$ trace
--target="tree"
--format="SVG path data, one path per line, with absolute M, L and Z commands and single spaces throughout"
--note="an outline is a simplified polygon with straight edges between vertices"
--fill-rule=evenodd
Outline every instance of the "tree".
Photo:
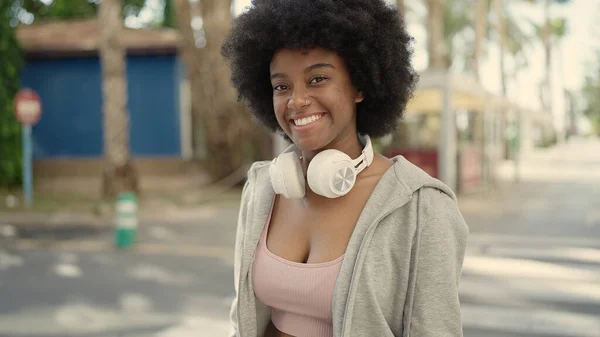
M 173 0 L 164 0 L 163 15 L 163 19 L 162 26 L 172 28 L 176 28 L 176 20 L 173 2 Z
M 21 51 L 17 41 L 13 27 L 10 26 L 9 21 L 5 19 L 9 14 L 11 7 L 10 3 L 0 1 L 0 46 L 0 84 L 0 127 L 0 187 L 9 187 L 18 185 L 21 181 L 21 136 L 20 127 L 13 114 L 13 100 L 20 87 L 19 80 L 20 69 L 23 63 Z
M 595 133 L 600 136 L 600 53 L 598 53 L 596 63 L 585 79 L 584 85 L 581 92 L 584 102 L 583 114 L 589 119 L 592 124 Z
M 526 48 L 533 43 L 534 37 L 526 33 L 520 22 L 525 22 L 526 20 L 517 17 L 512 13 L 507 10 L 505 0 L 493 0 L 494 24 L 495 34 L 499 49 L 499 64 L 501 75 L 501 85 L 503 97 L 507 97 L 508 89 L 507 77 L 515 78 L 517 73 L 528 65 L 528 58 L 526 54 Z M 506 66 L 506 56 L 511 56 L 514 65 L 510 72 Z
M 81 1 L 63 0 L 54 0 L 50 2 L 37 0 L 14 0 L 12 8 L 12 16 L 14 20 L 22 21 L 27 17 L 27 13 L 31 14 L 36 19 L 58 19 L 63 20 L 92 18 L 96 17 L 98 13 L 98 4 L 101 1 L 93 1 L 85 0 Z M 120 2 L 122 10 L 128 14 L 133 15 L 139 12 L 141 8 L 145 5 L 146 0 L 124 0 Z
M 244 152 L 252 149 L 252 143 L 247 140 L 254 139 L 254 130 L 261 129 L 252 125 L 243 105 L 237 101 L 235 91 L 230 82 L 230 70 L 220 54 L 220 48 L 230 28 L 231 20 L 230 1 L 220 0 L 203 0 L 200 8 L 194 8 L 188 0 L 173 0 L 176 10 L 177 24 L 184 38 L 182 53 L 187 69 L 192 92 L 192 113 L 195 130 L 203 130 L 203 138 L 207 151 L 207 160 L 203 163 L 213 181 L 222 179 L 237 171 L 243 166 L 245 159 Z M 261 130 L 264 136 L 269 134 Z
M 473 58 L 473 64 L 474 72 L 476 80 L 480 80 L 480 67 L 481 56 L 483 49 L 483 43 L 487 34 L 486 33 L 486 28 L 488 21 L 488 0 L 478 0 L 473 8 L 474 8 L 475 34 L 475 40 Z
M 505 58 L 505 54 L 507 41 L 506 18 L 504 0 L 493 0 L 494 9 L 495 17 L 495 28 L 498 42 L 499 50 L 499 62 L 501 77 L 501 81 L 502 95 L 506 98 L 507 94 L 506 71 Z
M 104 139 L 105 167 L 103 173 L 103 196 L 112 197 L 123 191 L 138 191 L 137 175 L 133 166 L 129 150 L 129 120 L 127 110 L 127 90 L 125 50 L 119 40 L 119 35 L 122 28 L 122 18 L 120 14 L 120 5 L 119 0 L 104 0 L 100 3 L 99 16 L 101 24 L 100 53 L 103 81 L 102 85 L 103 91 L 103 115 Z
M 426 23 L 428 38 L 428 43 L 429 69 L 447 69 L 451 67 L 457 55 L 455 45 L 456 40 L 463 33 L 472 27 L 472 20 L 468 10 L 471 2 L 464 0 L 448 0 L 442 3 L 438 0 L 427 0 L 427 12 Z M 473 51 L 465 51 L 464 54 L 468 59 L 472 59 Z
M 563 36 L 565 32 L 564 28 L 566 23 L 565 19 L 552 19 L 550 15 L 550 9 L 553 4 L 567 4 L 572 0 L 524 0 L 533 4 L 543 3 L 544 18 L 542 23 L 533 23 L 538 39 L 542 42 L 545 54 L 545 75 L 542 81 L 540 98 L 541 100 L 542 107 L 547 110 L 552 114 L 552 106 L 551 101 L 552 91 L 552 54 L 554 42 L 554 38 L 559 34 L 561 29 L 563 29 Z
M 429 69 L 443 69 L 447 67 L 444 61 L 444 55 L 448 55 L 448 51 L 444 47 L 444 42 L 443 38 L 444 34 L 444 5 L 441 0 L 426 0 L 427 14 L 427 38 L 428 60 L 428 65 Z
M 401 14 L 401 15 L 405 16 L 405 12 L 406 8 L 405 5 L 405 1 L 403 0 L 396 0 L 396 4 L 398 9 Z

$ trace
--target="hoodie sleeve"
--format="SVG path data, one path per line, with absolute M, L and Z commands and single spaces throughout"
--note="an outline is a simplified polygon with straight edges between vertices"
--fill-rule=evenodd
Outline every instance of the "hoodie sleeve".
M 413 253 L 416 257 L 414 268 L 414 294 L 410 314 L 409 323 L 404 334 L 405 337 L 463 337 L 458 287 L 460 279 L 469 230 L 462 216 L 454 199 L 447 194 L 437 189 L 431 188 L 423 188 L 420 194 L 418 212 L 417 231 L 414 242 Z
M 250 201 L 249 195 L 250 185 L 250 177 L 246 181 L 242 190 L 239 213 L 238 216 L 235 244 L 234 259 L 234 281 L 235 295 L 230 308 L 230 319 L 231 327 L 229 335 L 231 337 L 238 336 L 238 318 L 237 316 L 238 300 L 239 272 L 241 267 L 241 262 L 243 247 L 243 241 L 247 217 L 248 209 Z

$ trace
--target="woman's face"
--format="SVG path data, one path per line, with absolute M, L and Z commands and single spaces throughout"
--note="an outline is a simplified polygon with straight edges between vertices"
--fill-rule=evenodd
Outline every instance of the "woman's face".
M 342 142 L 351 137 L 356 137 L 356 103 L 363 101 L 363 95 L 352 84 L 349 73 L 342 58 L 335 53 L 321 49 L 299 50 L 282 49 L 275 53 L 270 64 L 271 83 L 273 88 L 273 99 L 274 111 L 279 124 L 294 143 L 301 149 L 305 151 L 315 151 L 328 148 L 336 148 L 337 143 Z

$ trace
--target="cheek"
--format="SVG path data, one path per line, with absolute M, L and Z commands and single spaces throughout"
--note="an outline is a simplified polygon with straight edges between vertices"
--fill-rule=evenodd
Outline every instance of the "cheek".
M 281 126 L 285 129 L 285 113 L 287 106 L 287 102 L 285 98 L 281 97 L 274 96 L 273 99 L 273 105 L 274 111 L 276 118 Z
M 336 99 L 329 99 L 330 105 L 334 111 L 345 112 L 353 109 L 354 105 L 354 101 L 353 98 L 350 98 L 348 92 L 345 88 L 341 88 L 337 87 L 328 96 Z

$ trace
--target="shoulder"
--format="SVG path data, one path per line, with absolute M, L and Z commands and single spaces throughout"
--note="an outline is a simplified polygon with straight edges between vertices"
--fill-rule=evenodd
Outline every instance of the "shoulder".
M 265 176 L 269 177 L 268 176 L 268 168 L 271 161 L 256 161 L 249 165 L 246 173 L 245 182 L 243 186 L 241 197 L 241 208 L 247 208 L 250 204 L 252 200 L 252 196 L 256 187 L 264 184 Z
M 256 161 L 250 164 L 246 174 L 246 181 L 245 186 L 253 186 L 262 183 L 260 182 L 266 179 L 264 178 L 269 176 L 269 166 L 272 161 Z
M 411 206 L 417 210 L 417 227 L 430 229 L 435 228 L 441 233 L 451 231 L 462 237 L 468 236 L 468 227 L 458 207 L 458 199 L 454 192 L 445 184 L 427 173 L 401 156 L 394 157 L 394 170 L 396 178 L 406 191 L 411 194 L 412 201 Z
M 268 172 L 268 168 L 271 162 L 272 161 L 266 160 L 262 161 L 256 161 L 251 164 L 249 168 L 247 173 L 248 177 L 249 177 L 254 174 L 258 174 L 262 172 L 263 171 L 267 170 L 267 174 Z
M 433 177 L 419 167 L 412 163 L 402 156 L 397 156 L 393 158 L 394 164 L 394 171 L 397 179 L 400 183 L 402 185 L 412 193 L 414 193 L 422 189 L 432 189 L 437 190 L 445 194 L 457 203 L 457 198 L 455 194 L 448 186 L 438 179 Z
M 469 234 L 469 228 L 461 213 L 455 198 L 439 189 L 431 187 L 424 187 L 419 191 L 418 204 L 417 233 L 420 242 L 426 242 L 435 245 L 444 249 L 457 249 L 463 252 L 466 247 Z

